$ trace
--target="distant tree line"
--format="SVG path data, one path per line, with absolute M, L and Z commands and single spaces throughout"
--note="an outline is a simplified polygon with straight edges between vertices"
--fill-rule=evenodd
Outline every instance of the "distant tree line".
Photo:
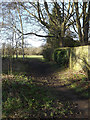
M 51 3 L 44 1 L 43 3 L 37 2 L 27 2 L 29 3 L 21 2 L 2 3 L 2 27 L 5 34 L 6 31 L 6 41 L 9 39 L 12 44 L 11 45 L 12 47 L 14 42 L 15 42 L 16 50 L 16 55 L 19 47 L 21 47 L 22 48 L 23 58 L 24 60 L 25 50 L 25 44 L 28 42 L 24 39 L 29 35 L 33 35 L 46 38 L 46 44 L 45 49 L 51 48 L 51 50 L 55 50 L 53 49 L 60 47 L 65 47 L 69 46 L 70 47 L 82 45 L 87 45 L 89 44 L 89 40 L 90 32 L 89 34 L 90 26 L 89 28 L 90 14 L 90 1 L 84 2 L 74 2 L 76 1 L 70 2 L 72 1 L 65 3 L 67 2 L 59 2 L 61 1 Z M 39 34 L 40 29 L 41 30 L 44 30 L 47 34 L 48 35 Z M 36 30 L 31 29 L 35 24 L 36 26 Z M 30 30 L 28 27 L 28 23 L 29 23 L 29 27 L 31 26 Z M 28 32 L 26 28 L 26 26 L 28 28 Z M 79 41 L 77 41 L 73 40 L 75 39 Z
M 20 48 L 15 48 L 10 45 L 11 44 L 6 44 L 4 42 L 1 49 L 2 49 L 2 57 L 14 57 L 15 59 L 15 55 L 17 59 L 19 55 L 23 55 L 22 48 L 18 47 Z M 42 53 L 43 48 L 41 47 L 25 47 L 24 50 L 24 55 L 41 55 Z

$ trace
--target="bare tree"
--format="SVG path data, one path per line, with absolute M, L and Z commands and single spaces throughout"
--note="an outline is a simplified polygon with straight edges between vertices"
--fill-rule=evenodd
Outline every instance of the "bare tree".
M 22 37 L 22 47 L 23 57 L 23 61 L 24 59 L 24 42 L 23 29 L 23 25 L 22 18 L 20 12 L 20 7 L 21 6 L 17 7 L 17 10 L 19 15 L 21 27 Z
M 59 36 L 60 42 L 60 46 L 63 46 L 62 41 L 65 35 L 65 33 L 70 26 L 75 22 L 73 21 L 71 21 L 71 17 L 75 14 L 73 11 L 74 7 L 74 3 L 70 3 L 70 2 L 67 4 L 68 8 L 67 10 L 64 3 L 61 3 L 60 3 L 60 4 L 56 2 L 53 2 L 52 5 L 53 7 L 53 5 L 56 6 L 56 10 L 58 5 L 60 11 L 62 12 L 61 15 L 62 13 L 61 18 L 62 16 L 63 20 L 60 24 L 57 24 L 55 20 L 54 20 L 50 11 L 51 11 L 50 4 L 46 2 L 43 3 L 45 4 L 40 4 L 39 2 L 35 3 L 29 2 L 28 4 L 31 9 L 32 6 L 35 12 L 31 12 L 33 11 L 29 9 L 28 8 L 24 3 L 19 3 L 19 5 L 21 5 L 25 11 L 27 11 L 29 15 L 33 17 L 35 19 L 42 25 L 48 29 L 50 31 L 51 31 L 55 28 L 58 28 L 56 32 L 58 34 L 55 34 L 51 36 L 47 36 L 39 35 L 35 33 L 31 32 L 25 33 L 22 34 L 24 35 L 28 35 L 33 34 L 40 37 L 55 37 Z M 52 27 L 49 23 L 50 20 L 52 23 Z M 19 30 L 20 34 L 21 33 L 23 32 Z M 57 12 L 57 14 L 59 17 L 58 13 L 58 9 Z M 62 8 L 61 5 L 61 4 L 62 4 Z
M 5 43 L 2 43 L 2 53 L 4 59 L 5 56 Z
M 76 22 L 78 33 L 79 38 L 81 45 L 87 45 L 88 44 L 89 34 L 89 26 L 90 14 L 89 16 L 90 10 L 90 2 L 82 2 L 84 3 L 75 2 L 74 5 L 75 5 L 76 15 Z M 81 14 L 80 12 L 81 10 Z M 80 6 L 82 7 L 79 7 Z

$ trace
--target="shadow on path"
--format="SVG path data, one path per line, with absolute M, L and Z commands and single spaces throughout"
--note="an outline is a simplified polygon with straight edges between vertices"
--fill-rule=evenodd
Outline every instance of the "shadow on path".
M 35 81 L 33 81 L 34 83 L 39 84 L 43 86 L 48 88 L 49 91 L 51 91 L 52 95 L 58 98 L 59 100 L 64 102 L 65 101 L 69 101 L 74 103 L 75 105 L 76 103 L 76 107 L 78 107 L 81 113 L 82 114 L 77 114 L 77 116 L 75 117 L 80 118 L 88 118 L 88 99 L 85 99 L 81 97 L 72 90 L 73 89 L 67 88 L 67 86 L 66 85 L 62 85 L 62 80 L 58 79 L 58 72 L 59 70 L 59 75 L 65 74 L 66 70 L 67 71 L 65 67 L 65 69 L 61 69 L 56 65 L 55 64 L 53 65 L 49 63 L 42 62 L 42 61 L 37 59 L 33 59 L 29 61 L 28 60 L 28 64 L 27 62 L 25 63 L 29 65 L 28 66 L 26 72 L 27 70 L 27 74 L 28 76 L 30 75 L 35 78 Z
M 54 96 L 60 100 L 61 101 L 66 102 L 64 101 L 69 101 L 77 105 L 76 106 L 79 110 L 80 112 L 81 113 L 76 115 L 76 118 L 88 118 L 88 99 L 85 99 L 81 97 L 72 90 L 72 89 L 66 87 L 68 86 L 64 85 L 61 84 L 65 82 L 61 79 L 63 78 L 59 78 L 58 75 L 58 73 L 60 77 L 61 76 L 63 75 L 64 77 L 66 76 L 67 68 L 63 69 L 59 68 L 59 66 L 57 66 L 54 62 L 53 64 L 42 61 L 39 59 L 34 58 L 32 59 L 29 58 L 24 61 L 23 62 L 24 66 L 26 66 L 24 70 L 25 71 L 25 75 L 29 77 L 30 77 L 30 76 L 34 78 L 33 82 L 38 85 L 40 86 L 40 85 L 46 88 L 48 88 L 48 89 L 52 94 L 52 96 Z M 21 61 L 18 62 L 21 64 Z

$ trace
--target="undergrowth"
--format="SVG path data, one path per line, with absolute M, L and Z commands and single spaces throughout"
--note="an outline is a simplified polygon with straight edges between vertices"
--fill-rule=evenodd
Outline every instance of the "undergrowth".
M 89 90 L 90 90 L 89 86 L 89 82 L 87 76 L 84 74 L 82 74 L 78 73 L 80 74 L 75 73 L 72 78 L 73 83 L 72 81 L 72 83 L 69 87 L 75 90 L 76 94 L 77 93 L 82 97 L 86 98 L 90 98 L 90 94 Z
M 29 118 L 45 118 L 49 117 L 50 118 L 54 117 L 58 117 L 58 118 L 70 116 L 76 113 L 76 110 L 75 105 L 67 101 L 62 102 L 59 100 L 53 97 L 51 97 L 51 93 L 46 89 L 42 86 L 43 87 L 34 84 L 33 81 L 33 79 L 31 78 L 28 79 L 26 76 L 22 75 L 3 75 L 2 81 L 3 85 L 3 90 L 2 94 L 3 102 L 2 100 L 3 114 L 3 118 L 24 118 L 22 119 Z

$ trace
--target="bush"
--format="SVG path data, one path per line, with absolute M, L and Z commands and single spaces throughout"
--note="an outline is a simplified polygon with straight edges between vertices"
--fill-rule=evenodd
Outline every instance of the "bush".
M 51 48 L 47 48 L 43 50 L 43 56 L 46 60 L 51 61 L 52 61 L 52 55 L 54 50 Z
M 64 48 L 62 49 L 56 49 L 54 52 L 54 61 L 56 62 L 61 66 L 68 66 L 69 64 L 69 50 L 71 49 L 67 48 L 66 49 Z

